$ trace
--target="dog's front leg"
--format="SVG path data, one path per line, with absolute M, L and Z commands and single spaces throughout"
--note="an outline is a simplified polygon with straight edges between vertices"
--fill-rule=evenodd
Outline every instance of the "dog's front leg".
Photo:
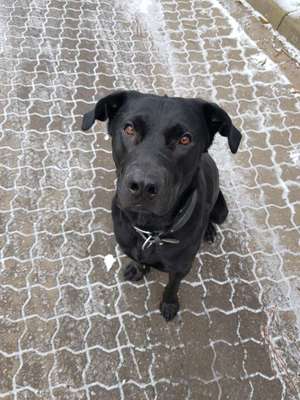
M 177 295 L 181 280 L 186 276 L 187 272 L 183 273 L 184 272 L 169 272 L 169 281 L 164 291 L 162 301 L 160 305 L 160 311 L 164 318 L 168 321 L 172 320 L 176 315 L 179 309 L 179 303 Z
M 142 279 L 150 270 L 150 267 L 138 263 L 132 260 L 125 268 L 124 272 L 124 276 L 125 280 L 132 281 L 138 281 Z

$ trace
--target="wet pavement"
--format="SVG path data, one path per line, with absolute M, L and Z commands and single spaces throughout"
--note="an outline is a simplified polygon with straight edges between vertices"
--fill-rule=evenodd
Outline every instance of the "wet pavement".
M 272 32 L 258 25 L 249 11 L 236 1 L 165 0 L 115 1 L 81 0 L 0 0 L 0 7 L 0 126 L 0 399 L 88 399 L 239 400 L 298 399 L 300 392 L 299 368 L 300 288 L 299 232 L 300 218 L 300 117 L 299 96 L 296 91 L 298 67 L 285 52 L 274 51 Z M 119 250 L 113 236 L 110 210 L 115 178 L 109 140 L 105 135 L 105 124 L 98 124 L 86 134 L 80 131 L 81 115 L 100 97 L 117 88 L 127 88 L 162 94 L 201 97 L 215 100 L 228 111 L 245 136 L 237 155 L 231 155 L 223 138 L 216 138 L 212 153 L 221 171 L 221 185 L 229 205 L 230 214 L 215 243 L 203 245 L 191 272 L 183 282 L 180 292 L 181 310 L 175 321 L 166 324 L 157 310 L 167 276 L 153 270 L 144 282 L 134 284 L 122 281 L 122 268 L 128 260 Z

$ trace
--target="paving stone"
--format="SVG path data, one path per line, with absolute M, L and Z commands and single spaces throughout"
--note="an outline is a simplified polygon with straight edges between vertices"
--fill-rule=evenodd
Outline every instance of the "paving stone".
M 51 352 L 53 347 L 52 344 L 53 335 L 54 335 L 57 329 L 57 324 L 55 320 L 44 320 L 36 316 L 34 316 L 25 321 L 25 330 L 19 340 L 20 345 L 23 350 L 34 350 L 40 352 Z M 45 317 L 44 313 L 42 317 Z
M 107 390 L 104 388 L 102 388 L 97 385 L 92 385 L 89 389 L 89 394 L 91 399 L 95 400 L 100 398 L 104 400 L 117 400 L 121 397 L 120 396 L 119 390 L 115 389 Z M 125 388 L 124 391 L 126 390 Z
M 90 318 L 90 328 L 88 332 L 86 340 L 89 347 L 101 346 L 107 349 L 114 349 L 118 347 L 118 335 L 121 329 L 120 322 L 117 317 L 111 318 L 106 318 L 99 315 L 96 315 Z M 135 344 L 134 342 L 131 344 Z
M 50 381 L 54 386 L 59 385 L 66 385 L 70 388 L 79 388 L 83 386 L 83 379 L 82 371 L 86 368 L 87 362 L 87 355 L 84 353 L 75 354 L 68 350 L 62 350 L 56 353 L 56 358 L 54 368 L 51 372 L 50 377 Z
M 88 398 L 88 396 L 85 390 L 79 390 L 75 392 L 67 388 L 58 388 L 53 390 L 53 395 L 54 399 L 61 400 L 87 400 Z
M 49 290 L 46 290 L 42 287 L 35 287 L 31 289 L 29 295 L 29 299 L 26 303 L 24 310 L 25 314 L 32 315 L 37 315 L 43 318 L 47 318 L 55 316 L 55 308 L 59 295 L 58 289 L 57 288 Z
M 87 383 L 100 382 L 107 386 L 111 386 L 116 385 L 117 381 L 117 375 L 119 360 L 120 357 L 118 351 L 110 352 L 109 353 L 97 348 L 89 352 L 90 356 L 90 361 L 88 366 L 86 370 L 86 379 Z
M 0 351 L 8 353 L 17 353 L 18 351 L 19 340 L 24 330 L 24 322 L 22 321 L 16 322 L 12 322 L 8 321 L 3 318 L 0 322 Z
M 252 393 L 252 388 L 249 381 L 248 380 L 244 380 L 232 378 L 226 378 L 219 381 L 219 384 L 221 388 L 222 392 L 222 396 L 221 398 L 222 400 L 234 398 L 242 398 L 246 400 L 251 399 Z
M 47 388 L 49 383 L 48 379 L 49 373 L 53 365 L 53 355 L 41 356 L 33 352 L 29 352 L 22 356 L 22 367 L 18 371 L 16 377 L 16 384 L 24 387 L 28 386 L 34 389 L 38 390 L 42 390 Z
M 56 333 L 55 331 L 54 345 L 57 350 L 61 348 L 66 347 L 73 350 L 73 351 L 77 351 L 84 350 L 85 344 L 84 339 L 89 327 L 89 323 L 86 319 L 82 319 L 78 320 L 70 317 L 66 316 L 59 319 L 59 327 Z
M 12 392 L 13 388 L 13 381 L 20 364 L 18 357 L 15 356 L 7 357 L 0 354 L 0 369 L 1 375 L 0 373 L 1 390 L 3 394 L 7 392 Z

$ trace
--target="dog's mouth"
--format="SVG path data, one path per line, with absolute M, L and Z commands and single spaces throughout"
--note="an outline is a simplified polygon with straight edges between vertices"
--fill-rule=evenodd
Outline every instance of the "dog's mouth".
M 134 204 L 126 207 L 129 211 L 134 211 L 132 212 L 137 211 L 143 213 L 148 213 L 150 212 L 148 208 L 146 208 L 144 204 L 140 203 L 136 203 L 138 204 Z
M 168 209 L 165 209 L 165 207 L 154 206 L 142 203 L 125 203 L 121 201 L 120 200 L 119 196 L 117 196 L 117 205 L 122 209 L 129 212 L 143 214 L 154 215 L 156 216 L 161 217 L 168 213 Z

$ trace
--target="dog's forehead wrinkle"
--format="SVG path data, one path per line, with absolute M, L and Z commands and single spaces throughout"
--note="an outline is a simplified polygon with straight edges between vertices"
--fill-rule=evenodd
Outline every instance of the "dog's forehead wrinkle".
M 152 115 L 156 117 L 156 120 L 162 120 L 166 115 L 171 114 L 175 115 L 179 113 L 182 114 L 182 118 L 188 110 L 188 108 L 184 99 L 178 98 L 173 98 L 161 96 L 146 96 L 138 99 L 134 99 L 131 103 L 129 108 L 131 111 L 145 115 Z

